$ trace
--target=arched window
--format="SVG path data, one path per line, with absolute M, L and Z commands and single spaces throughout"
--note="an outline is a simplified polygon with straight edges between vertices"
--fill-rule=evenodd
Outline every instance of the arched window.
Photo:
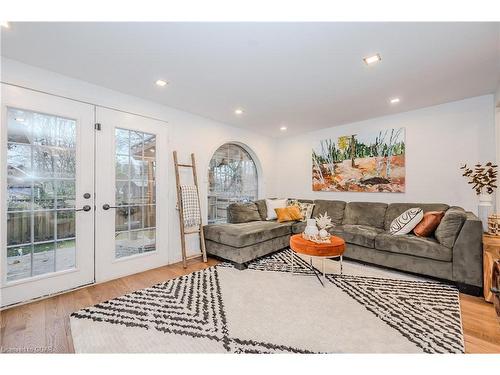
M 209 165 L 208 214 L 208 223 L 221 223 L 226 222 L 227 218 L 226 211 L 228 204 L 235 202 L 245 202 L 256 200 L 258 196 L 258 179 L 256 166 L 254 161 L 248 152 L 239 145 L 231 143 L 226 143 L 217 149 L 212 158 Z

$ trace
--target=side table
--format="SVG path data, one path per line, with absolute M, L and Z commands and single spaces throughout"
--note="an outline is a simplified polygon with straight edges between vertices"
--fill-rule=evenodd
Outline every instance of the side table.
M 494 262 L 497 260 L 500 260 L 500 236 L 495 236 L 484 234 L 483 237 L 483 291 L 484 297 L 486 301 L 492 303 L 494 295 L 491 291 L 492 283 L 492 275 Z

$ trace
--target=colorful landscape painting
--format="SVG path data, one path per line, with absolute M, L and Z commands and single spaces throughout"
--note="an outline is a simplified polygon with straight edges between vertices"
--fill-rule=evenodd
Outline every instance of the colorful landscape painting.
M 313 146 L 312 155 L 312 183 L 313 191 L 360 192 L 405 192 L 405 128 L 398 128 L 348 135 L 319 141 L 319 143 Z

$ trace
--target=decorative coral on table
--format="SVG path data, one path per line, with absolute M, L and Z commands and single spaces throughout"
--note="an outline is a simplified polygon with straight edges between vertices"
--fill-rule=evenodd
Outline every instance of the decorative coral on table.
M 331 221 L 331 219 L 327 214 L 327 212 L 326 212 L 322 215 L 320 214 L 319 216 L 315 218 L 317 226 L 321 229 L 327 229 L 333 227 L 333 225 Z

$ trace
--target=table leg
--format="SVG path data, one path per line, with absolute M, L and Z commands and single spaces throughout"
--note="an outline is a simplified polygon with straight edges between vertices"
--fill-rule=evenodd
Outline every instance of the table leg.
M 291 272 L 292 276 L 294 272 L 294 252 L 295 251 L 291 250 Z
M 343 257 L 344 256 L 340 255 L 340 273 L 342 276 L 343 272 Z

